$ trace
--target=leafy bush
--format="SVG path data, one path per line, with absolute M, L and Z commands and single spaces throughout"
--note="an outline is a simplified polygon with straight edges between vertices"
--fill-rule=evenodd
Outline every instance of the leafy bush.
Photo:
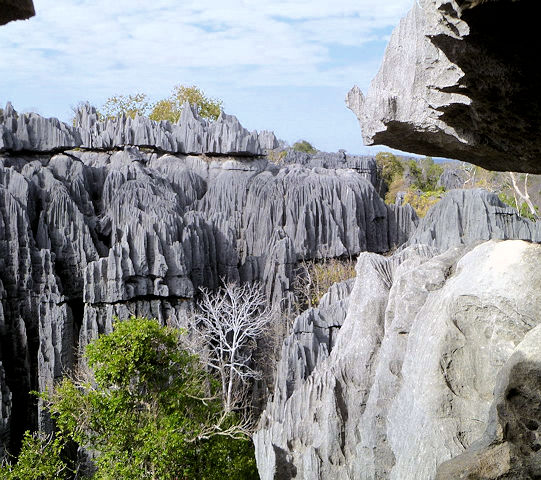
M 116 118 L 123 114 L 133 118 L 137 115 L 146 116 L 155 121 L 167 120 L 174 123 L 178 121 L 181 115 L 182 109 L 185 102 L 190 103 L 201 117 L 210 120 L 216 120 L 220 115 L 223 103 L 221 100 L 210 98 L 206 96 L 202 90 L 195 86 L 189 86 L 180 85 L 175 86 L 169 98 L 163 99 L 153 104 L 149 102 L 147 94 L 139 93 L 131 95 L 116 95 L 108 98 L 105 103 L 100 109 L 98 113 L 100 119 L 107 118 Z M 73 109 L 76 110 L 83 102 L 79 102 L 78 106 Z
M 411 189 L 407 191 L 403 201 L 404 204 L 410 204 L 414 209 L 419 217 L 421 218 L 425 216 L 430 208 L 434 205 L 440 201 L 444 194 L 444 189 L 422 192 L 420 193 Z
M 57 437 L 37 432 L 31 433 L 28 431 L 24 434 L 21 450 L 19 454 L 17 462 L 13 465 L 7 463 L 0 466 L 0 478 L 7 480 L 60 480 L 70 478 L 71 472 L 66 461 L 62 456 L 62 451 L 65 443 L 62 437 Z
M 45 392 L 42 397 L 58 427 L 61 436 L 95 452 L 95 480 L 152 479 L 172 480 L 182 478 L 214 479 L 229 478 L 246 479 L 257 478 L 252 446 L 247 437 L 235 430 L 235 413 L 224 415 L 218 382 L 203 369 L 197 357 L 179 348 L 180 330 L 160 326 L 157 321 L 133 317 L 125 321 L 115 323 L 113 333 L 101 336 L 86 347 L 84 358 L 88 365 L 88 372 L 78 379 L 65 378 L 50 392 Z
M 414 160 L 410 160 L 408 164 L 410 176 L 413 177 L 413 182 L 412 187 L 423 191 L 424 192 L 432 192 L 437 190 L 436 186 L 440 176 L 443 172 L 443 168 L 439 165 L 435 163 L 431 157 L 426 157 L 418 162 Z
M 146 94 L 140 93 L 130 95 L 117 95 L 108 98 L 100 110 L 100 114 L 105 118 L 114 118 L 118 117 L 124 113 L 125 114 L 133 119 L 137 114 L 143 116 L 147 115 L 151 107 Z
M 215 120 L 219 117 L 224 103 L 220 100 L 207 97 L 202 90 L 195 86 L 176 85 L 174 88 L 170 97 L 159 101 L 154 105 L 149 118 L 156 121 L 164 120 L 168 120 L 173 123 L 179 120 L 182 110 L 183 104 L 186 102 L 195 107 L 198 114 L 203 118 L 211 120 Z
M 514 197 L 501 192 L 498 196 L 501 201 L 516 210 L 520 216 L 527 218 L 535 222 L 537 219 L 532 213 L 529 208 L 526 202 L 522 202 L 517 210 L 517 205 Z M 539 207 L 535 205 L 535 209 L 539 214 Z
M 293 150 L 310 154 L 315 154 L 317 151 L 308 141 L 304 140 L 300 140 L 296 142 L 295 142 L 292 147 Z
M 274 149 L 276 150 L 271 150 L 267 152 L 267 160 L 277 165 L 282 165 L 287 154 L 287 150 L 282 150 Z

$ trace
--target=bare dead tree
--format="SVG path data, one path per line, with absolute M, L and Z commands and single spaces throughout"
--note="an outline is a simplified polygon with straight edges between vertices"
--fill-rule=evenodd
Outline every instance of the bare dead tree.
M 225 414 L 247 407 L 250 383 L 261 378 L 261 373 L 252 367 L 252 354 L 258 339 L 263 336 L 274 314 L 268 305 L 264 294 L 259 284 L 247 283 L 242 285 L 228 283 L 216 291 L 201 288 L 201 296 L 196 311 L 191 314 L 188 321 L 187 347 L 199 356 L 205 365 L 217 372 L 221 380 L 224 409 Z
M 515 198 L 516 208 L 520 213 L 520 207 L 518 203 L 517 196 L 521 198 L 523 202 L 527 204 L 528 208 L 534 219 L 538 219 L 539 217 L 534 205 L 530 198 L 528 191 L 528 178 L 529 174 L 526 174 L 524 180 L 524 190 L 522 191 L 518 185 L 517 179 L 514 172 L 508 172 L 512 182 Z

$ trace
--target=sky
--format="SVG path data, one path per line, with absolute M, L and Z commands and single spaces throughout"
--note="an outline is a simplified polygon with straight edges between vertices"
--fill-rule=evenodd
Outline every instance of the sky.
M 31 111 L 69 121 L 72 107 L 80 101 L 89 101 L 99 108 L 109 96 L 144 92 L 154 101 L 168 97 L 174 85 L 197 85 L 210 97 L 221 99 L 226 112 L 237 116 L 243 125 L 250 130 L 273 130 L 278 137 L 292 143 L 300 139 L 307 140 L 320 150 L 333 151 L 344 149 L 350 153 L 373 154 L 386 148 L 363 146 L 359 126 L 353 113 L 346 108 L 343 98 L 355 83 L 365 92 L 378 69 L 392 29 L 411 7 L 412 0 L 35 0 L 36 16 L 29 20 L 13 22 L 0 28 L 0 106 L 10 99 L 18 112 Z

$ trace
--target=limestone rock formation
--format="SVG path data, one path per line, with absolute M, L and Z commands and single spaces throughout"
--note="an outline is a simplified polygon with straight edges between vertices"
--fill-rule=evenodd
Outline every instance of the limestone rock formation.
M 541 475 L 541 447 L 539 427 L 541 423 L 541 326 L 537 326 L 529 332 L 519 344 L 498 375 L 495 389 L 494 400 L 489 413 L 488 426 L 483 436 L 462 454 L 443 464 L 438 469 L 436 480 L 455 480 L 475 478 L 481 478 L 489 480 L 504 479 L 527 480 L 537 478 Z
M 76 114 L 75 127 L 70 126 L 54 118 L 45 118 L 33 113 L 27 114 L 18 114 L 9 102 L 0 115 L 0 151 L 39 152 L 43 153 L 64 151 L 74 147 L 98 150 L 109 150 L 133 146 L 145 147 L 164 152 L 190 154 L 263 156 L 265 149 L 274 148 L 278 141 L 272 132 L 250 132 L 243 127 L 235 116 L 222 113 L 215 122 L 206 123 L 187 102 L 184 106 L 178 123 L 172 124 L 167 121 L 156 122 L 145 117 L 137 116 L 133 119 L 124 115 L 117 118 L 99 121 L 96 109 L 87 104 L 81 107 Z
M 50 418 L 35 408 L 28 391 L 45 389 L 72 367 L 77 351 L 98 335 L 111 330 L 113 316 L 126 317 L 131 314 L 158 318 L 162 323 L 179 322 L 200 286 L 215 288 L 222 279 L 237 281 L 261 281 L 271 302 L 284 307 L 293 302 L 293 281 L 298 261 L 336 256 L 354 256 L 365 250 L 385 252 L 407 240 L 418 222 L 413 209 L 386 207 L 366 175 L 357 170 L 293 165 L 275 166 L 260 154 L 259 137 L 242 129 L 236 118 L 224 115 L 210 126 L 199 119 L 187 107 L 179 125 L 152 123 L 140 117 L 100 123 L 89 108 L 82 111 L 77 128 L 31 114 L 17 115 L 9 104 L 0 120 L 4 154 L 0 154 L 0 438 L 2 445 L 17 441 L 26 428 L 51 428 Z M 208 153 L 192 155 L 164 153 L 158 145 L 148 149 L 123 143 L 179 145 L 178 140 L 184 127 L 184 146 Z M 272 146 L 273 136 L 267 133 L 262 138 Z M 241 151 L 242 155 L 224 156 L 229 150 Z M 83 144 L 97 149 L 69 147 Z
M 3 25 L 11 21 L 27 19 L 35 15 L 34 6 L 32 0 L 0 0 L 0 25 Z
M 465 190 L 454 190 L 447 192 L 443 199 L 434 206 L 420 222 L 418 227 L 410 237 L 408 244 L 423 244 L 433 246 L 443 252 L 452 246 L 467 245 L 484 240 L 495 239 L 519 239 L 537 242 L 541 242 L 541 222 L 534 222 L 519 216 L 516 210 L 501 202 L 497 195 L 482 189 L 469 189 Z
M 489 241 L 474 248 L 456 247 L 438 256 L 431 247 L 411 246 L 389 258 L 367 253 L 359 255 L 356 282 L 350 295 L 347 314 L 329 354 L 319 356 L 315 361 L 300 348 L 289 347 L 293 339 L 286 341 L 282 363 L 296 374 L 285 377 L 283 371 L 276 379 L 276 393 L 263 415 L 255 438 L 258 467 L 262 479 L 312 479 L 317 478 L 414 480 L 435 478 L 438 464 L 462 453 L 482 435 L 488 424 L 498 371 L 509 361 L 516 347 L 539 322 L 537 313 L 541 307 L 539 262 L 541 258 L 541 246 L 520 241 Z M 530 389 L 527 385 L 516 398 L 526 398 Z
M 536 56 L 538 4 L 530 0 L 507 1 L 419 0 L 393 32 L 380 69 L 366 96 L 355 86 L 346 97 L 347 104 L 358 117 L 366 144 L 382 144 L 410 152 L 463 160 L 495 170 L 541 172 L 541 139 L 531 133 L 541 131 L 539 84 L 541 80 L 540 71 L 532 58 Z

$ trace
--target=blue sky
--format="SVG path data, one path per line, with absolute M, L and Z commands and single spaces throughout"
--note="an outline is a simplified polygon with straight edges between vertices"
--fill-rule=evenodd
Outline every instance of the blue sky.
M 355 83 L 365 92 L 377 71 L 391 31 L 412 4 L 412 0 L 233 0 L 34 0 L 37 16 L 27 21 L 10 23 L 0 29 L 0 105 L 10 99 L 18 111 L 32 111 L 66 120 L 70 118 L 70 106 L 85 99 L 99 107 L 110 95 L 145 92 L 154 100 L 167 97 L 175 84 L 198 85 L 210 96 L 222 99 L 227 113 L 235 114 L 246 128 L 275 130 L 277 136 L 291 142 L 304 138 L 321 150 L 335 151 L 342 147 L 351 153 L 375 153 L 383 147 L 363 147 L 356 117 L 345 107 L 344 96 Z

